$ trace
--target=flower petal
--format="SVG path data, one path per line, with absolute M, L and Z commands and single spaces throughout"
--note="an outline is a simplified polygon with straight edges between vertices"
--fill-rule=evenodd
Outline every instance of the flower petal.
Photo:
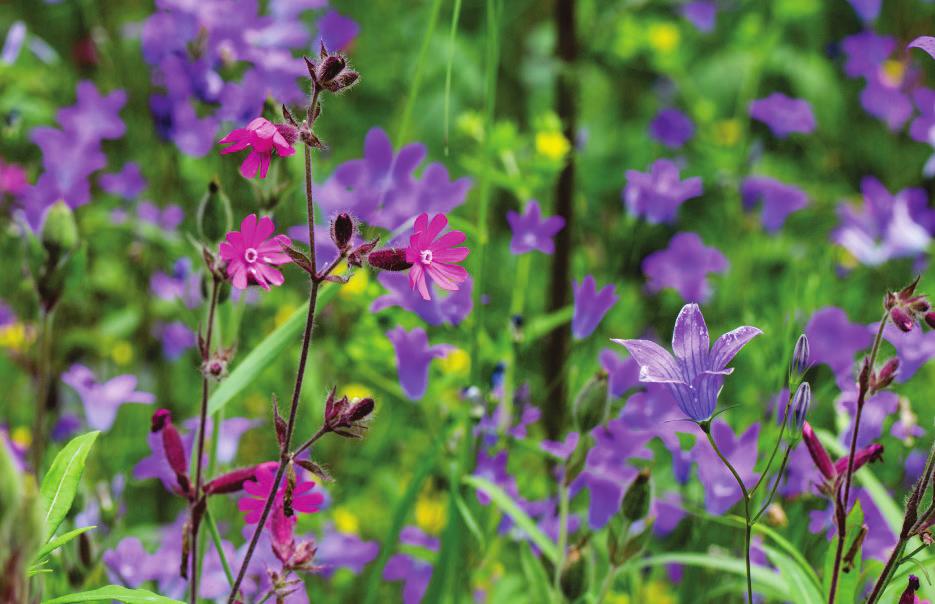
M 640 374 L 639 378 L 641 382 L 676 383 L 684 383 L 682 378 L 681 371 L 676 361 L 670 353 L 657 344 L 649 340 L 631 339 L 627 340 L 621 339 L 612 339 L 611 341 L 625 347 L 640 366 Z
M 722 371 L 738 352 L 753 338 L 763 333 L 760 329 L 750 326 L 742 326 L 724 334 L 716 340 L 710 352 L 709 356 L 708 369 L 712 371 Z

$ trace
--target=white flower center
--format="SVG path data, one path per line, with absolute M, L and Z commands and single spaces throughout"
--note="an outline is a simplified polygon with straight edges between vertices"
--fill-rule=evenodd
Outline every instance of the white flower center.
M 422 263 L 427 265 L 431 265 L 433 260 L 433 252 L 430 250 L 421 250 L 420 253 Z
M 252 263 L 256 262 L 258 258 L 258 254 L 257 250 L 251 247 L 246 249 L 244 253 L 244 258 L 248 263 Z

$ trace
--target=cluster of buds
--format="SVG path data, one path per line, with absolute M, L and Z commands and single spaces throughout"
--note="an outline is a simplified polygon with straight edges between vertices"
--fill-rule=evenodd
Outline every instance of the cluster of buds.
M 902 331 L 909 332 L 913 329 L 915 323 L 924 321 L 930 328 L 935 328 L 935 315 L 925 294 L 916 295 L 916 290 L 920 277 L 916 277 L 914 281 L 898 292 L 887 292 L 884 301 L 884 306 L 889 315 L 890 320 Z
M 650 539 L 654 519 L 649 518 L 651 495 L 650 470 L 643 468 L 624 494 L 619 513 L 614 516 L 608 526 L 607 546 L 611 564 L 615 567 L 620 567 L 642 551 Z
M 350 88 L 358 82 L 360 74 L 349 67 L 348 60 L 344 54 L 328 52 L 322 40 L 318 61 L 314 61 L 305 56 L 306 65 L 310 76 L 315 87 L 334 93 L 338 93 Z
M 810 383 L 804 379 L 807 372 L 810 367 L 810 346 L 806 334 L 801 334 L 795 345 L 789 373 L 788 384 L 790 390 L 795 389 L 792 397 L 788 400 L 780 418 L 781 422 L 785 423 L 794 439 L 798 438 L 802 431 L 812 400 L 812 391 Z
M 205 341 L 199 332 L 199 348 L 201 352 L 203 360 L 200 368 L 202 375 L 209 379 L 220 380 L 227 376 L 229 363 L 233 356 L 235 351 L 235 347 L 222 348 L 212 353 L 206 350 Z
M 823 484 L 817 485 L 820 491 L 825 494 L 833 497 L 837 490 L 839 484 L 847 472 L 848 462 L 848 457 L 843 457 L 833 462 L 809 423 L 805 421 L 802 428 L 802 437 L 813 461 L 825 480 Z M 884 449 L 882 445 L 874 443 L 856 452 L 854 458 L 854 472 L 868 463 L 882 460 Z
M 367 428 L 367 419 L 376 407 L 373 399 L 369 398 L 349 400 L 347 396 L 335 400 L 335 388 L 332 388 L 326 402 L 324 422 L 323 427 L 328 431 L 350 438 L 362 438 Z

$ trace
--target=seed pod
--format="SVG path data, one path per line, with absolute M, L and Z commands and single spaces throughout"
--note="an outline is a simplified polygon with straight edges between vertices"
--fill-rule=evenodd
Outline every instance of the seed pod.
M 651 495 L 650 472 L 648 468 L 643 468 L 627 490 L 623 498 L 620 511 L 624 518 L 632 522 L 640 520 L 647 516 L 649 512 Z
M 593 377 L 580 391 L 573 404 L 573 415 L 578 428 L 581 433 L 587 433 L 605 421 L 608 412 L 609 404 L 609 381 L 606 372 L 602 371 Z
M 337 248 L 341 251 L 345 251 L 348 247 L 354 235 L 356 228 L 354 221 L 350 215 L 346 212 L 342 212 L 335 217 L 331 223 L 331 237 Z
M 196 222 L 199 236 L 205 243 L 218 243 L 232 229 L 232 212 L 230 202 L 221 189 L 219 181 L 215 178 L 209 183 L 207 191 L 200 201 L 197 212 Z
M 77 224 L 72 211 L 64 201 L 58 201 L 50 207 L 46 214 L 45 221 L 42 228 L 41 235 L 42 244 L 49 254 L 50 261 L 53 265 L 63 256 L 69 254 L 79 246 L 79 236 Z
M 367 261 L 373 267 L 381 270 L 392 271 L 401 271 L 409 269 L 412 265 L 406 259 L 406 250 L 401 248 L 386 248 L 370 252 L 367 256 Z

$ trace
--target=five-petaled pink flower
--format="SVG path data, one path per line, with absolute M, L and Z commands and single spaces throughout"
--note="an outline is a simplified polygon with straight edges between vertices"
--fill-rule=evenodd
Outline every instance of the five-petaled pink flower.
M 219 248 L 221 258 L 227 262 L 227 274 L 231 279 L 233 286 L 239 289 L 244 289 L 251 283 L 256 283 L 268 291 L 271 284 L 279 286 L 285 281 L 281 272 L 272 266 L 290 263 L 291 259 L 281 248 L 292 244 L 287 236 L 281 234 L 271 238 L 275 228 L 271 218 L 264 216 L 258 220 L 256 214 L 249 214 L 241 223 L 240 231 L 229 232 Z
M 248 495 L 238 499 L 238 509 L 246 513 L 244 521 L 248 524 L 254 524 L 258 523 L 265 505 L 266 500 L 272 490 L 276 470 L 275 466 L 264 464 L 257 469 L 255 480 L 244 482 L 243 489 Z M 315 486 L 316 482 L 305 480 L 299 472 L 292 495 L 291 507 L 294 512 L 310 513 L 317 513 L 325 497 L 319 492 L 310 492 Z M 287 481 L 283 478 L 280 483 L 274 503 L 276 509 L 284 508 L 287 485 Z
M 274 148 L 280 157 L 292 156 L 295 152 L 293 145 L 297 137 L 297 130 L 289 124 L 274 124 L 262 117 L 258 117 L 249 123 L 246 128 L 235 129 L 218 142 L 231 145 L 220 152 L 224 154 L 237 152 L 249 147 L 253 148 L 240 167 L 240 172 L 246 178 L 253 178 L 259 170 L 260 179 L 266 177 Z
M 416 219 L 409 245 L 406 249 L 406 261 L 412 264 L 409 274 L 410 286 L 418 290 L 424 300 L 431 300 L 427 284 L 426 274 L 440 287 L 446 290 L 455 291 L 459 289 L 458 285 L 467 279 L 469 273 L 462 267 L 454 264 L 465 259 L 469 253 L 469 249 L 464 247 L 455 247 L 465 241 L 465 233 L 458 231 L 451 231 L 436 239 L 449 222 L 444 214 L 437 214 L 430 221 L 427 213 L 423 213 Z

